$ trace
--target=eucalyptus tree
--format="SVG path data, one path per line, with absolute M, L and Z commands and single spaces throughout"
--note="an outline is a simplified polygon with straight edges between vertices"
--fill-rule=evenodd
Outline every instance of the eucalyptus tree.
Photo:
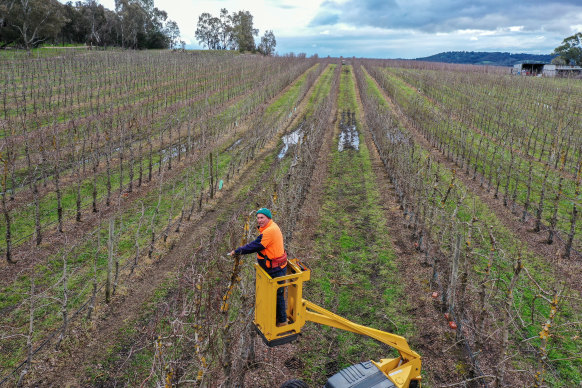
M 561 45 L 554 49 L 554 53 L 560 56 L 564 60 L 565 64 L 570 64 L 570 62 L 574 62 L 577 65 L 582 66 L 582 32 L 577 33 L 564 39 Z
M 274 54 L 274 52 L 276 45 L 276 40 L 272 30 L 267 30 L 263 36 L 261 37 L 261 41 L 258 47 L 258 50 L 261 54 L 266 55 L 270 55 Z
M 254 52 L 256 48 L 255 47 L 254 37 L 258 35 L 258 29 L 253 28 L 253 15 L 248 11 L 238 11 L 230 17 L 232 24 L 232 28 L 231 32 L 232 40 L 231 45 L 233 49 L 243 52 L 244 51 L 249 51 Z
M 219 35 L 220 31 L 220 26 L 221 22 L 219 18 L 213 16 L 209 13 L 202 13 L 198 19 L 197 28 L 195 34 L 196 38 L 199 42 L 201 44 L 209 49 L 219 49 L 220 39 Z
M 49 39 L 56 37 L 65 23 L 66 19 L 63 13 L 63 6 L 56 0 L 0 0 L 0 39 L 4 45 L 12 43 L 16 43 L 28 50 Z

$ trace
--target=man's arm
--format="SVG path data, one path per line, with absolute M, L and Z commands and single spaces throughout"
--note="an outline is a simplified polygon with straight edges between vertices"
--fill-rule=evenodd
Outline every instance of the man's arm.
M 262 240 L 263 234 L 260 234 L 255 240 L 249 243 L 234 250 L 235 255 L 236 254 L 247 254 L 252 253 L 259 252 L 265 249 L 261 242 Z

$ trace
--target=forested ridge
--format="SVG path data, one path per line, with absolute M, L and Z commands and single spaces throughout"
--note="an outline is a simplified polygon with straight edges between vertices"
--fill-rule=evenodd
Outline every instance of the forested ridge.
M 515 64 L 525 62 L 550 63 L 556 55 L 544 54 L 526 54 L 524 53 L 514 54 L 507 52 L 485 52 L 463 51 L 448 51 L 421 58 L 416 58 L 416 60 L 435 62 L 453 63 L 462 64 L 492 65 L 499 66 L 512 66 Z

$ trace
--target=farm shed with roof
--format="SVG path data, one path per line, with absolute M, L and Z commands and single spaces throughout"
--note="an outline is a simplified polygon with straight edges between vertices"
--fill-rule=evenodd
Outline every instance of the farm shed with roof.
M 578 66 L 572 66 L 558 65 L 548 64 L 543 66 L 543 75 L 551 77 L 578 77 L 582 76 L 582 67 Z
M 553 77 L 582 77 L 582 67 L 578 66 L 570 66 L 549 64 L 531 63 L 524 63 L 513 65 L 512 74 L 517 75 L 542 76 Z
M 530 75 L 534 76 L 542 74 L 544 65 L 543 63 L 523 63 L 519 64 L 515 64 L 512 70 L 512 74 L 521 75 Z

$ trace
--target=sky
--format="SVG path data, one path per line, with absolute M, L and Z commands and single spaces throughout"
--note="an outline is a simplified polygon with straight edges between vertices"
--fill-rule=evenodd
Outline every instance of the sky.
M 221 8 L 226 8 L 231 14 L 240 10 L 248 11 L 254 16 L 254 27 L 259 29 L 257 44 L 266 30 L 273 30 L 277 43 L 276 52 L 281 55 L 289 53 L 337 57 L 398 58 L 419 58 L 447 51 L 501 51 L 515 53 L 549 54 L 567 37 L 582 31 L 582 0 L 521 0 L 307 0 L 155 0 L 155 6 L 166 11 L 169 18 L 177 22 L 187 48 L 196 49 L 201 47 L 196 40 L 195 33 L 198 16 L 205 11 L 217 17 Z M 99 0 L 107 8 L 114 9 L 114 0 Z

